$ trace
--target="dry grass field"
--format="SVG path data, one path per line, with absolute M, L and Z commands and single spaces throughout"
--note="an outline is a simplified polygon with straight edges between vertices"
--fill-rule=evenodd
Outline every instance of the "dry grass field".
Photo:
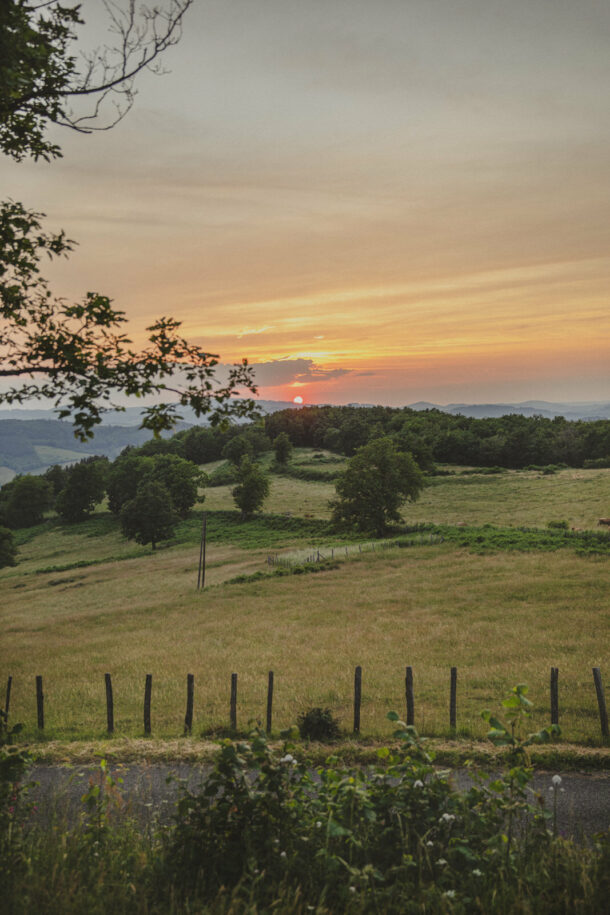
M 123 539 L 110 515 L 104 514 L 82 526 L 44 526 L 25 535 L 18 567 L 0 572 L 0 674 L 13 676 L 11 719 L 23 721 L 29 738 L 36 737 L 35 675 L 43 674 L 46 705 L 45 737 L 66 739 L 102 737 L 105 729 L 104 672 L 114 675 L 116 734 L 136 737 L 142 733 L 142 703 L 145 674 L 153 674 L 152 726 L 155 737 L 179 736 L 184 718 L 186 673 L 195 674 L 195 734 L 213 732 L 229 725 L 230 674 L 238 672 L 238 728 L 264 721 L 267 671 L 275 672 L 274 731 L 294 723 L 297 713 L 313 705 L 330 706 L 349 732 L 354 666 L 363 667 L 362 735 L 389 735 L 388 710 L 404 711 L 404 665 L 415 668 L 415 725 L 426 735 L 448 734 L 449 668 L 458 666 L 458 733 L 483 736 L 482 708 L 494 707 L 514 683 L 527 682 L 536 707 L 534 726 L 549 721 L 549 667 L 559 667 L 561 721 L 565 740 L 600 745 L 601 739 L 591 668 L 598 665 L 608 680 L 610 561 L 604 556 L 579 556 L 572 551 L 475 554 L 456 544 L 445 543 L 355 556 L 320 574 L 228 583 L 234 576 L 266 569 L 267 546 L 219 540 L 209 544 L 206 591 L 196 593 L 198 550 L 196 534 L 154 554 Z M 550 478 L 531 473 L 436 478 L 419 502 L 405 510 L 408 520 L 545 526 L 548 520 L 566 519 L 576 527 L 593 527 L 600 516 L 610 514 L 610 471 L 563 471 Z M 332 485 L 274 477 L 267 511 L 325 517 Z M 205 505 L 210 510 L 231 508 L 229 487 L 208 490 Z M 293 550 L 299 539 L 289 532 L 273 551 Z M 88 561 L 97 564 L 58 571 L 39 571 Z

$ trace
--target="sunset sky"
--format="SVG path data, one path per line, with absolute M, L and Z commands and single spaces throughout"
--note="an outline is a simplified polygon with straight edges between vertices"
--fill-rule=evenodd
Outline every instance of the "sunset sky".
M 165 57 L 166 76 L 142 78 L 133 112 L 113 130 L 84 137 L 61 131 L 64 158 L 51 164 L 0 162 L 1 192 L 48 214 L 48 228 L 62 228 L 80 244 L 70 260 L 46 270 L 57 292 L 77 299 L 90 289 L 109 295 L 129 314 L 135 341 L 154 318 L 167 313 L 182 321 L 186 335 L 228 363 L 245 356 L 256 365 L 261 397 L 286 400 L 300 394 L 306 403 L 358 401 L 389 404 L 550 400 L 610 400 L 610 4 L 604 0 L 196 0 L 186 19 L 183 40 Z M 87 42 L 104 41 L 100 2 L 84 3 Z

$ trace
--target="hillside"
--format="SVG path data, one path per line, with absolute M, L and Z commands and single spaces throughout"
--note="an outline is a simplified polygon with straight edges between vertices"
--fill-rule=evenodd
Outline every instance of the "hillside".
M 239 675 L 238 726 L 245 731 L 264 715 L 267 672 L 275 671 L 274 732 L 293 723 L 300 710 L 313 706 L 329 707 L 349 732 L 354 666 L 363 666 L 362 735 L 388 736 L 387 710 L 403 707 L 405 663 L 415 669 L 415 725 L 425 735 L 447 736 L 449 668 L 458 667 L 458 733 L 479 739 L 484 733 L 481 708 L 494 706 L 516 682 L 528 682 L 535 707 L 533 727 L 548 723 L 548 678 L 551 665 L 560 670 L 560 718 L 565 740 L 600 745 L 599 719 L 590 668 L 599 666 L 607 677 L 608 591 L 610 584 L 609 539 L 596 525 L 601 505 L 610 502 L 610 470 L 563 470 L 549 476 L 532 470 L 488 475 L 454 469 L 453 475 L 434 477 L 419 501 L 404 508 L 407 527 L 388 544 L 337 534 L 328 527 L 328 500 L 334 493 L 333 483 L 274 476 L 264 515 L 242 524 L 227 485 L 212 488 L 163 549 L 153 552 L 122 537 L 117 519 L 102 507 L 88 522 L 66 526 L 53 517 L 38 527 L 17 532 L 19 565 L 0 572 L 0 673 L 13 676 L 12 708 L 31 739 L 37 739 L 34 677 L 44 676 L 47 711 L 46 738 L 77 739 L 100 737 L 104 728 L 104 673 L 114 676 L 117 738 L 140 736 L 144 675 L 153 674 L 153 731 L 156 736 L 177 736 L 183 727 L 185 674 L 194 672 L 196 734 L 216 734 L 227 725 L 231 673 Z M 206 591 L 196 592 L 202 512 L 208 510 Z M 583 531 L 550 531 L 546 524 L 564 520 Z M 303 464 L 312 454 L 299 448 L 294 460 Z M 318 550 L 328 563 L 306 563 Z

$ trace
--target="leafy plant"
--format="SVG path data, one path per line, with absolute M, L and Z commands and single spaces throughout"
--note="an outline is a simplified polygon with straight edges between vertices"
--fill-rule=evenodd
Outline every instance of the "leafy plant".
M 329 708 L 314 707 L 298 715 L 297 720 L 298 728 L 301 738 L 320 741 L 337 739 L 340 735 L 339 721 L 335 718 Z

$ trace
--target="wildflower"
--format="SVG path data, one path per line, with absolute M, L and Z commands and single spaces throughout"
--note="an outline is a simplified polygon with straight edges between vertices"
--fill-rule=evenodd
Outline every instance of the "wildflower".
M 552 778 L 552 783 L 555 788 L 559 787 L 562 783 L 562 781 L 561 776 L 555 774 Z
M 444 813 L 441 817 L 439 821 L 440 822 L 450 823 L 454 821 L 456 819 L 455 815 L 450 814 L 448 813 Z
M 285 858 L 287 857 L 287 855 L 286 851 L 281 851 L 280 853 L 280 857 Z
M 280 763 L 285 763 L 289 764 L 293 766 L 296 766 L 297 762 L 295 758 L 290 754 L 289 753 L 280 759 Z
M 447 861 L 443 858 L 439 858 L 436 863 L 440 866 L 444 866 L 447 865 Z
M 483 876 L 483 872 L 480 869 L 476 868 L 472 870 L 472 875 L 478 877 L 479 877 Z
M 455 890 L 446 890 L 443 895 L 450 899 L 454 898 L 456 894 Z
M 424 786 L 423 782 L 419 779 L 415 781 L 413 785 L 414 788 L 423 788 Z
M 355 893 L 356 891 L 356 887 L 352 886 L 349 886 L 349 890 L 351 893 Z
M 434 846 L 434 842 L 430 840 L 426 842 L 427 847 L 432 847 Z
M 322 822 L 318 820 L 317 822 L 316 820 L 316 828 L 318 829 L 322 827 Z

